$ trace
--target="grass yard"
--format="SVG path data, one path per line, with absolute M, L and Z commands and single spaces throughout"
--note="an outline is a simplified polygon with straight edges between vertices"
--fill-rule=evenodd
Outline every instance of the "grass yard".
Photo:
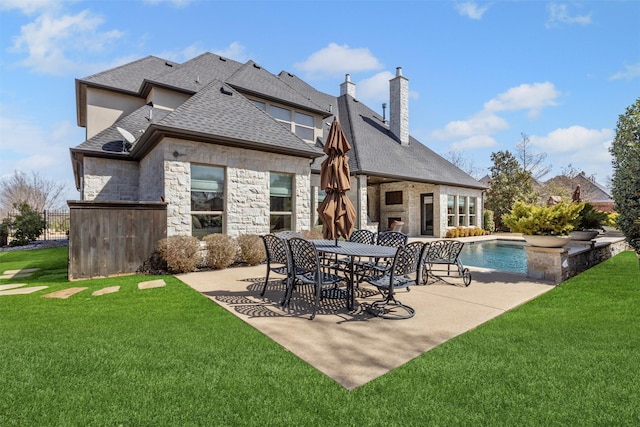
M 233 426 L 534 425 L 572 425 L 640 426 L 640 271 L 635 253 L 627 251 L 597 266 L 528 303 L 442 345 L 362 387 L 350 392 L 172 276 L 132 276 L 67 283 L 66 278 L 67 248 L 0 253 L 0 271 L 38 267 L 43 268 L 27 279 L 0 280 L 0 284 L 25 283 L 29 286 L 48 285 L 48 289 L 29 295 L 0 296 L 0 426 Z M 40 295 L 71 286 L 86 286 L 90 289 L 66 299 L 46 299 Z M 162 278 L 168 286 L 138 291 L 137 282 Z M 91 292 L 112 285 L 122 286 L 120 292 L 92 298 Z

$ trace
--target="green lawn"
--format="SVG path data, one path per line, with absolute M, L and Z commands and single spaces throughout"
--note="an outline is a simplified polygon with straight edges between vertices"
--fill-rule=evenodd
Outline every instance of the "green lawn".
M 67 283 L 66 278 L 67 248 L 0 253 L 0 271 L 38 266 L 44 268 L 30 279 L 0 280 L 0 285 L 14 282 L 50 286 L 47 290 L 28 295 L 0 296 L 0 426 L 193 426 L 334 426 L 565 425 L 640 426 L 640 271 L 635 253 L 627 251 L 568 281 L 531 302 L 446 343 L 354 391 L 348 391 L 231 314 L 171 276 L 133 276 Z M 90 289 L 65 300 L 40 298 L 43 294 L 70 286 L 86 286 Z M 163 278 L 167 287 L 140 291 L 137 282 Z M 91 298 L 91 292 L 114 284 L 122 287 L 118 293 Z

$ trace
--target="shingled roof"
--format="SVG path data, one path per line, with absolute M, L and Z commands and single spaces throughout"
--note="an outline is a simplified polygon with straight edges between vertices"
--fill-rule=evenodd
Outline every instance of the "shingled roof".
M 86 86 L 107 88 L 143 98 L 154 85 L 193 95 L 172 112 L 147 106 L 142 107 L 70 151 L 74 153 L 139 160 L 164 136 L 170 135 L 203 142 L 225 144 L 277 153 L 285 153 L 316 159 L 312 165 L 312 171 L 319 172 L 323 154 L 320 149 L 323 140 L 317 141 L 318 147 L 311 146 L 284 128 L 270 116 L 251 103 L 244 95 L 275 101 L 321 115 L 329 124 L 334 115 L 338 117 L 352 148 L 349 153 L 351 173 L 396 180 L 406 180 L 480 188 L 486 187 L 412 137 L 407 145 L 402 145 L 391 132 L 388 124 L 375 112 L 349 95 L 336 97 L 319 91 L 294 75 L 284 71 L 275 76 L 251 60 L 244 64 L 210 53 L 205 53 L 182 64 L 178 64 L 152 56 L 76 81 L 78 102 L 78 123 L 83 126 L 86 103 Z M 118 125 L 138 137 L 128 152 L 122 152 L 122 138 L 116 129 Z M 328 128 L 323 128 L 324 134 L 328 136 Z

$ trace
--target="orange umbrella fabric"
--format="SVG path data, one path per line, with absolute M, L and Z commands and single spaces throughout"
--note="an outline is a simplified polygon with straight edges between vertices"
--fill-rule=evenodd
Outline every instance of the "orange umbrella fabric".
M 350 190 L 350 171 L 348 163 L 348 157 L 345 153 L 351 149 L 338 120 L 334 117 L 324 149 L 328 157 L 321 163 L 321 187 L 326 191 L 327 195 L 317 211 L 323 223 L 323 238 L 328 239 L 349 238 L 354 227 L 356 216 L 355 208 L 344 192 Z

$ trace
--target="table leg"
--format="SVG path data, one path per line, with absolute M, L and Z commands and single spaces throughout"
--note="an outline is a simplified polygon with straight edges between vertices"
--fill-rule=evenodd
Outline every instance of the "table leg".
M 350 256 L 349 275 L 349 279 L 347 285 L 347 307 L 349 310 L 353 310 L 355 297 L 354 296 L 354 266 L 355 256 Z

